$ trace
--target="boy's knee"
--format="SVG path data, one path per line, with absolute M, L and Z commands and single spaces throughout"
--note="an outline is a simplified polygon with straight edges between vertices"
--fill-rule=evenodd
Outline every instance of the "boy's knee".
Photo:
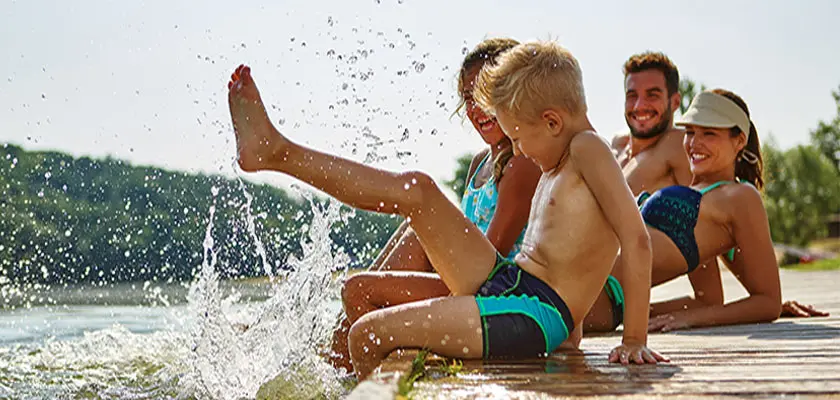
M 360 295 L 363 290 L 365 283 L 365 278 L 361 275 L 353 275 L 346 280 L 343 285 L 341 289 L 341 297 L 344 304 L 347 305 L 347 304 L 355 301 Z
M 416 171 L 411 171 L 400 174 L 401 178 L 405 181 L 404 188 L 408 193 L 404 207 L 409 209 L 402 212 L 409 214 L 421 208 L 426 201 L 431 196 L 440 191 L 433 178 L 424 172 Z
M 371 284 L 371 277 L 364 274 L 358 274 L 351 277 L 344 282 L 341 291 L 341 296 L 344 309 L 348 317 L 352 320 L 357 319 L 360 311 L 363 307 Z
M 366 314 L 353 323 L 349 331 L 348 338 L 348 342 L 351 352 L 364 352 L 362 353 L 380 352 L 381 348 L 385 345 L 387 341 L 381 338 L 376 319 L 370 314 Z

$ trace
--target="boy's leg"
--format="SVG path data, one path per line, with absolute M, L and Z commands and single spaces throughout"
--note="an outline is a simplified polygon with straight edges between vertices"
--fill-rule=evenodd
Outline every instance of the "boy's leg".
M 352 325 L 351 321 L 347 317 L 342 317 L 332 336 L 329 353 L 325 356 L 329 362 L 334 368 L 339 369 L 344 368 L 349 374 L 354 371 L 352 363 L 350 361 L 348 342 L 349 331 Z
M 351 327 L 349 339 L 350 353 L 359 380 L 365 379 L 391 351 L 400 348 L 417 349 L 426 348 L 439 355 L 466 359 L 477 359 L 483 357 L 483 335 L 479 311 L 474 296 L 458 296 L 439 298 L 411 303 L 379 310 L 366 314 Z
M 332 365 L 338 368 L 344 368 L 349 372 L 354 371 L 349 357 L 348 339 L 349 331 L 352 324 L 365 314 L 383 308 L 433 298 L 447 296 L 449 292 L 448 288 L 436 274 L 406 273 L 391 272 L 393 273 L 360 273 L 352 276 L 345 282 L 342 292 L 343 304 L 347 317 L 342 320 L 333 334 L 330 359 Z
M 360 273 L 352 276 L 345 282 L 342 292 L 342 298 L 345 311 L 351 323 L 357 321 L 361 316 L 377 309 L 449 295 L 449 290 L 437 274 L 427 273 L 395 272 L 382 272 L 378 273 Z
M 408 218 L 433 266 L 454 294 L 474 294 L 487 278 L 495 263 L 496 250 L 489 241 L 440 190 L 428 175 L 416 172 L 394 173 L 377 169 L 335 156 L 316 151 L 291 142 L 280 134 L 270 122 L 249 68 L 244 66 L 237 69 L 229 83 L 229 104 L 237 140 L 240 166 L 246 171 L 273 170 L 291 175 L 323 191 L 348 205 L 367 210 L 401 215 Z

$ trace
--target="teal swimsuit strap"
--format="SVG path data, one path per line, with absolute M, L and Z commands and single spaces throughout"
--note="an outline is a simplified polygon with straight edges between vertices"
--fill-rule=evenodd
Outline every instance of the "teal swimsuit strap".
M 719 181 L 698 191 L 701 195 L 702 195 L 718 187 L 727 184 L 732 183 L 734 182 L 728 181 Z
M 473 190 L 477 190 L 481 188 L 475 188 L 475 178 L 478 173 L 492 154 L 492 152 L 488 152 L 488 153 L 482 160 L 478 165 L 470 178 L 468 189 Z M 485 184 L 490 183 L 492 175 Z

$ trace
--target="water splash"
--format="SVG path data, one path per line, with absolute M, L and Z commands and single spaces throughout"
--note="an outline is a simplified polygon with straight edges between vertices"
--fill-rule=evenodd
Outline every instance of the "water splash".
M 274 278 L 274 274 L 269 263 L 268 264 L 265 248 L 262 242 L 256 234 L 255 219 L 251 212 L 251 205 L 253 201 L 253 197 L 248 192 L 243 181 L 240 177 L 237 177 L 242 192 L 246 199 L 246 203 L 242 207 L 245 217 L 247 225 L 247 229 L 256 247 L 256 251 L 262 263 L 263 269 L 265 274 L 272 279 Z M 218 193 L 216 188 L 214 187 L 215 192 L 214 197 Z M 212 210 L 211 212 L 211 220 L 212 218 Z M 204 251 L 207 251 L 206 246 Z
M 344 272 L 333 274 L 336 266 L 348 264 L 349 257 L 342 252 L 334 254 L 329 234 L 334 223 L 347 218 L 352 214 L 342 214 L 339 203 L 332 201 L 323 210 L 310 195 L 303 193 L 304 198 L 310 205 L 313 217 L 305 239 L 301 239 L 302 257 L 290 256 L 286 263 L 293 271 L 271 284 L 269 300 L 252 309 L 242 321 L 243 315 L 235 316 L 225 304 L 233 304 L 236 299 L 222 300 L 222 294 L 218 288 L 218 275 L 215 270 L 216 258 L 213 250 L 212 227 L 213 207 L 204 242 L 205 256 L 199 277 L 190 294 L 192 314 L 198 318 L 192 332 L 193 342 L 188 362 L 190 373 L 180 382 L 185 394 L 217 399 L 254 398 L 261 387 L 271 380 L 271 387 L 295 388 L 309 394 L 315 393 L 330 398 L 338 396 L 345 391 L 339 382 L 339 374 L 316 353 L 325 349 L 340 311 L 334 304 Z
M 273 398 L 339 398 L 349 391 L 342 383 L 344 377 L 318 355 L 325 352 L 335 323 L 341 311 L 337 304 L 340 283 L 345 276 L 349 256 L 342 251 L 336 251 L 330 234 L 337 221 L 347 222 L 355 214 L 343 211 L 337 201 L 320 202 L 307 193 L 301 193 L 313 216 L 301 241 L 302 254 L 286 259 L 291 269 L 263 286 L 268 298 L 264 303 L 241 303 L 238 288 L 220 280 L 219 269 L 228 263 L 236 264 L 238 260 L 223 260 L 215 249 L 221 245 L 214 236 L 218 190 L 214 190 L 203 241 L 203 257 L 194 282 L 190 287 L 186 306 L 166 307 L 174 313 L 171 318 L 181 324 L 152 333 L 138 334 L 121 325 L 86 333 L 82 337 L 68 340 L 50 339 L 45 343 L 17 344 L 10 348 L 0 347 L 0 398 L 182 398 L 221 399 L 262 398 L 267 393 Z

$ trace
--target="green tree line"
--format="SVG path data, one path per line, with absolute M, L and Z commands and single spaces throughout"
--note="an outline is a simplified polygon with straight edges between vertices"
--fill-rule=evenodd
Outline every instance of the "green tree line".
M 312 205 L 270 185 L 257 185 L 234 179 L 167 171 L 159 168 L 133 166 L 116 159 L 75 158 L 59 152 L 28 151 L 6 143 L 0 150 L 0 281 L 54 283 L 135 281 L 169 281 L 190 279 L 203 258 L 203 241 L 211 205 L 216 206 L 213 230 L 220 271 L 224 277 L 264 275 L 264 268 L 255 251 L 255 243 L 248 229 L 246 216 L 252 215 L 256 222 L 256 234 L 263 244 L 273 269 L 285 268 L 285 261 L 290 254 L 301 254 L 300 241 L 312 216 L 312 207 L 324 206 L 317 198 Z M 399 222 L 396 218 L 372 213 L 358 212 L 345 223 L 337 223 L 330 234 L 336 248 L 344 249 L 351 258 L 351 268 L 369 263 Z M 254 198 L 249 208 L 243 188 Z

